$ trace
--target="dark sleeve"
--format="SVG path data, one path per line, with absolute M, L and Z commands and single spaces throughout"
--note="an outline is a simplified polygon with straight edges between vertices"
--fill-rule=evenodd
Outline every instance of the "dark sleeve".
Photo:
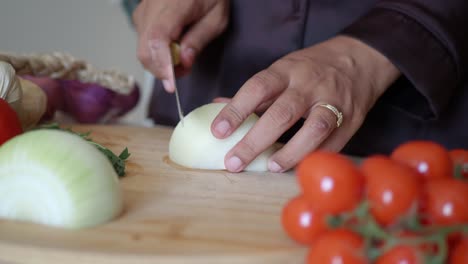
M 373 9 L 343 31 L 343 33 L 359 39 L 379 51 L 391 61 L 402 72 L 403 76 L 416 90 L 407 94 L 416 95 L 416 98 L 408 98 L 413 101 L 425 101 L 413 110 L 422 118 L 437 118 L 449 103 L 456 89 L 460 89 L 464 77 L 467 73 L 468 53 L 468 0 L 384 0 L 378 2 Z

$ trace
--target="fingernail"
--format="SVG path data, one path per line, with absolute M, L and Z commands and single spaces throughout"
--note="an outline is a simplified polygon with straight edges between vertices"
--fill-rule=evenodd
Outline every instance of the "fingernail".
M 162 80 L 162 83 L 164 88 L 167 92 L 171 92 L 172 91 L 171 82 L 169 80 L 165 79 L 166 80 Z
M 269 161 L 268 166 L 268 168 L 270 172 L 274 172 L 277 173 L 282 172 L 283 169 L 277 162 L 273 161 Z
M 227 170 L 232 172 L 236 172 L 240 171 L 243 165 L 243 162 L 236 156 L 232 156 L 234 157 L 229 158 L 226 163 L 226 168 Z
M 218 123 L 215 127 L 215 130 L 219 137 L 225 137 L 228 132 L 230 129 L 230 123 L 225 120 L 223 120 L 219 122 Z

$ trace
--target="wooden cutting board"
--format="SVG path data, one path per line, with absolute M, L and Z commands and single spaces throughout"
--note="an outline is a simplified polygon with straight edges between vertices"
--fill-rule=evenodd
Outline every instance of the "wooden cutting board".
M 93 228 L 75 231 L 63 230 L 30 224 L 5 221 L 0 221 L 0 263 L 169 263 L 256 263 L 279 263 L 283 264 L 303 263 L 307 249 L 290 240 L 283 231 L 280 222 L 280 216 L 282 208 L 288 199 L 298 194 L 298 187 L 292 172 L 282 174 L 264 173 L 244 173 L 234 174 L 221 171 L 200 171 L 181 168 L 171 164 L 168 158 L 168 143 L 172 130 L 166 127 L 145 128 L 114 126 L 78 126 L 73 129 L 81 132 L 92 131 L 91 138 L 117 152 L 127 146 L 132 154 L 127 164 L 127 176 L 121 180 L 125 203 L 125 211 L 112 222 Z

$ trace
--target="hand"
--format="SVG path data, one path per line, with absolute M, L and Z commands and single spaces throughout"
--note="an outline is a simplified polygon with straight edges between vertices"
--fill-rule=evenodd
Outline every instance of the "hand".
M 181 65 L 176 68 L 176 75 L 180 76 L 188 72 L 192 66 L 197 55 L 203 48 L 209 42 L 223 32 L 228 22 L 229 0 L 142 0 L 133 13 L 133 19 L 138 35 L 138 58 L 145 68 L 162 81 L 165 88 L 168 92 L 174 92 L 174 84 L 170 48 L 170 43 L 174 41 L 180 41 L 181 49 L 180 57 L 181 61 Z
M 257 156 L 276 141 L 279 137 L 302 117 L 306 119 L 303 126 L 290 140 L 285 146 L 272 155 L 268 165 L 269 170 L 273 172 L 283 172 L 293 167 L 310 152 L 318 148 L 333 151 L 340 151 L 361 125 L 367 113 L 381 95 L 400 74 L 396 67 L 377 51 L 359 41 L 349 37 L 339 36 L 320 44 L 294 52 L 280 59 L 248 80 L 215 119 L 212 124 L 211 130 L 215 137 L 220 138 L 228 137 L 252 112 L 265 111 L 259 120 L 241 141 L 229 151 L 225 158 L 225 167 L 232 172 L 240 172 Z M 331 104 L 344 114 L 341 127 L 337 128 L 337 116 L 327 108 L 318 106 L 322 104 Z M 217 101 L 227 101 L 221 98 Z

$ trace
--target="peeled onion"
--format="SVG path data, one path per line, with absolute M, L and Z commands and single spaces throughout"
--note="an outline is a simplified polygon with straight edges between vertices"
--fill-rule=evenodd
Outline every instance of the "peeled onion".
M 238 129 L 227 138 L 223 139 L 219 139 L 213 136 L 210 127 L 214 119 L 226 104 L 224 103 L 211 103 L 202 106 L 194 110 L 184 117 L 183 122 L 179 122 L 174 130 L 169 143 L 169 158 L 175 163 L 189 168 L 213 170 L 225 170 L 224 158 L 228 151 L 242 139 L 259 118 L 256 114 L 251 114 L 242 124 Z M 273 146 L 266 150 L 246 167 L 245 171 L 268 171 L 267 165 L 268 159 L 275 150 Z

